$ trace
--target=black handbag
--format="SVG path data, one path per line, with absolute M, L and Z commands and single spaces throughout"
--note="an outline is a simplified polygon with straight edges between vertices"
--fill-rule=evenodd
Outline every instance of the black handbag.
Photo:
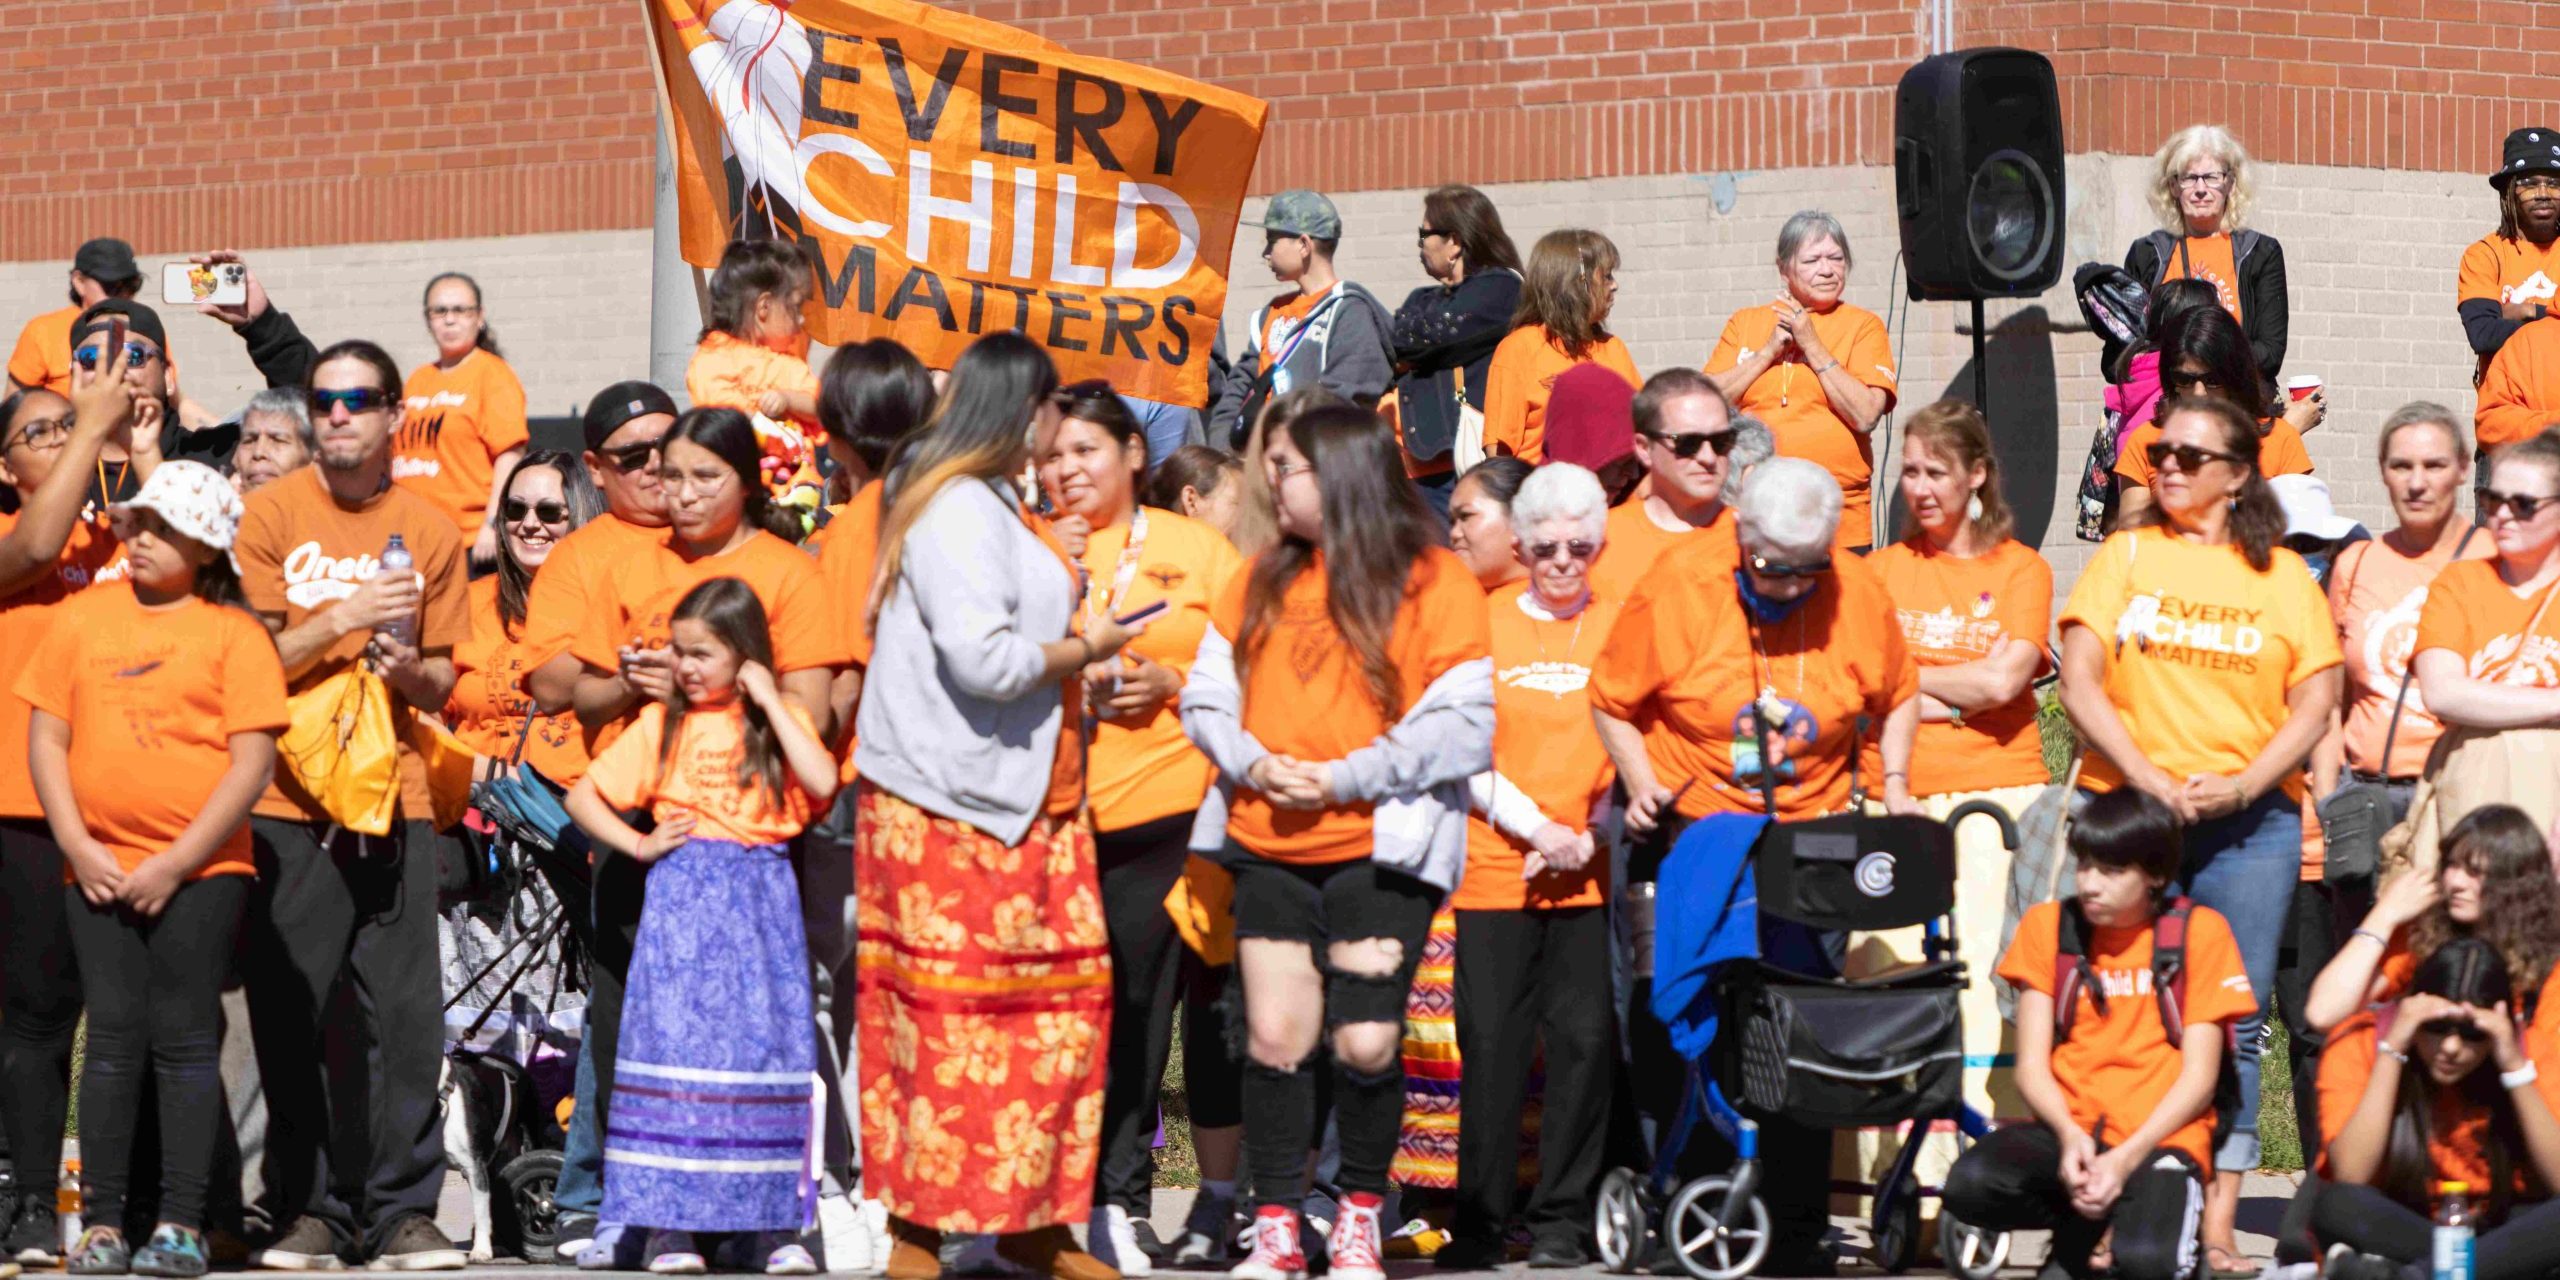
M 2323 881 L 2328 887 L 2371 887 L 2379 873 L 2382 838 L 2398 821 L 2387 784 L 2348 777 L 2315 805 L 2324 845 Z M 2382 768 L 2387 768 L 2414 672 L 2414 654 L 2410 669 L 2404 671 L 2387 726 L 2381 756 Z M 2458 561 L 2480 527 L 2475 524 L 2457 546 L 2453 559 Z M 2363 557 L 2372 554 L 2369 546 L 2357 559 L 2356 569 L 2361 569 Z M 2350 593 L 2354 576 L 2348 578 Z
M 1960 1099 L 1964 1051 L 1960 1013 L 1961 985 L 1949 985 L 1933 965 L 1885 980 L 1853 984 L 1772 981 L 1780 974 L 1763 968 L 1735 983 L 1730 1005 L 1741 1023 L 1736 1068 L 1726 1078 L 1739 1080 L 1740 1106 L 1822 1129 L 1893 1123 L 1919 1115 L 1951 1114 Z

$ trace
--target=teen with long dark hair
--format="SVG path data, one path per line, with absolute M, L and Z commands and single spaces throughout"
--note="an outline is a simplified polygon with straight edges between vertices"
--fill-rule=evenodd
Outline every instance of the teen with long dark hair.
M 2263 477 L 2310 473 L 2313 469 L 2302 435 L 2318 423 L 2325 409 L 2315 398 L 2273 404 L 2253 365 L 2249 343 L 2236 322 L 2218 306 L 2187 309 L 2161 328 L 2158 368 L 2164 397 L 2210 396 L 2234 405 L 2248 415 L 2260 440 L 2256 464 Z M 2152 420 L 2135 425 L 2121 441 L 2115 468 L 2120 490 L 2118 527 L 2130 527 L 2136 515 L 2157 502 L 2152 490 L 2156 468 L 2148 456 L 2148 446 L 2160 439 L 2166 424 L 2166 399 L 2161 401 Z

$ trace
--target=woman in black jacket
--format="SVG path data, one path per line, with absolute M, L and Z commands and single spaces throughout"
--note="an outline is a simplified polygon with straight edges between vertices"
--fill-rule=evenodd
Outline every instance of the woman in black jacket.
M 2193 125 L 2172 135 L 2155 156 L 2155 183 L 2149 197 L 2164 227 L 2134 241 L 2123 266 L 2148 289 L 2169 279 L 2196 278 L 2213 282 L 2225 308 L 2243 327 L 2258 369 L 2272 390 L 2283 363 L 2289 336 L 2289 302 L 2283 250 L 2275 238 L 2245 226 L 2253 196 L 2254 166 L 2238 140 L 2218 125 Z
M 1480 414 L 1484 405 L 1484 388 L 1492 351 L 1510 331 L 1522 287 L 1520 258 L 1489 198 L 1473 187 L 1453 184 L 1436 188 L 1424 197 L 1417 239 L 1421 266 L 1436 283 L 1413 290 L 1394 314 L 1391 338 L 1395 350 L 1397 418 L 1408 474 L 1438 515 L 1444 519 L 1459 470 L 1454 455 L 1462 404 Z

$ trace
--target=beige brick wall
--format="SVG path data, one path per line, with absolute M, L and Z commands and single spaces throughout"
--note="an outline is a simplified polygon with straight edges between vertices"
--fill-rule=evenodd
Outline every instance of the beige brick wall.
M 406 370 L 434 358 L 419 306 L 425 281 L 443 270 L 461 270 L 481 283 L 487 317 L 527 392 L 530 411 L 538 416 L 565 414 L 610 382 L 648 375 L 651 234 L 641 230 L 288 249 L 242 249 L 271 294 L 317 344 L 358 336 L 380 342 Z M 236 337 L 218 321 L 159 303 L 161 254 L 142 257 L 147 280 L 142 300 L 161 311 L 187 394 L 226 416 L 263 385 Z M 11 342 L 28 317 L 64 305 L 67 262 L 0 263 L 0 334 Z

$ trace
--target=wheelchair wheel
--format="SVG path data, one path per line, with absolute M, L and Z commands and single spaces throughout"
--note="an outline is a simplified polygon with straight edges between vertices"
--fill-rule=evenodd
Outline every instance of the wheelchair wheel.
M 501 1222 L 497 1231 L 499 1247 L 531 1261 L 547 1259 L 558 1240 L 559 1212 L 553 1198 L 563 1165 L 563 1154 L 557 1150 L 537 1149 L 518 1156 L 501 1169 L 493 1193 L 493 1216 Z
M 1938 1222 L 1940 1251 L 1949 1274 L 1959 1280 L 1991 1280 L 2006 1265 L 2011 1247 L 2011 1236 L 2005 1232 L 1993 1232 L 1963 1223 L 1942 1207 Z
M 1748 1200 L 1738 1221 L 1729 1229 L 1720 1224 L 1719 1215 L 1732 1191 L 1730 1179 L 1719 1176 L 1697 1179 L 1682 1187 L 1665 1212 L 1662 1231 L 1685 1271 L 1696 1280 L 1736 1280 L 1751 1273 L 1766 1258 L 1771 1238 L 1770 1218 L 1764 1204 L 1756 1194 Z
M 1594 1232 L 1599 1258 L 1606 1271 L 1628 1275 L 1637 1269 L 1645 1255 L 1651 1217 L 1644 1193 L 1644 1181 L 1632 1171 L 1622 1167 L 1610 1170 L 1600 1186 L 1596 1200 Z
M 1873 1225 L 1872 1252 L 1875 1263 L 1888 1275 L 1903 1275 L 1909 1273 L 1920 1251 L 1921 1221 L 1919 1198 L 1916 1187 L 1904 1187 Z

